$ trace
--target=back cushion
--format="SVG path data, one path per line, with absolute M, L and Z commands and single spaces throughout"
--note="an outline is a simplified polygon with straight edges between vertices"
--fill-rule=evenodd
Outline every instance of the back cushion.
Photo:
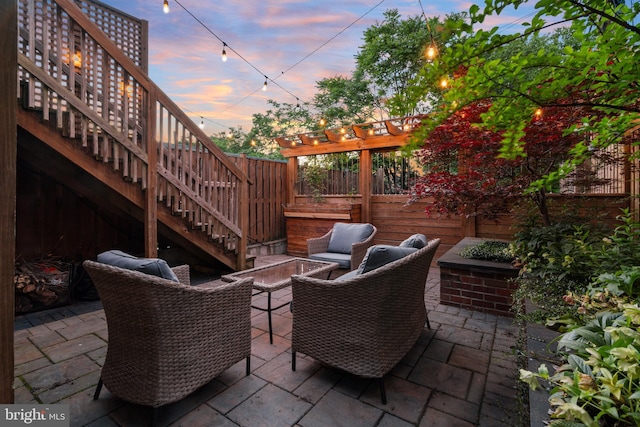
M 403 247 L 387 245 L 376 245 L 369 248 L 363 260 L 358 268 L 358 274 L 362 274 L 376 269 L 384 265 L 402 258 L 417 251 L 419 249 L 408 247 Z
M 111 250 L 102 253 L 97 256 L 97 261 L 101 263 L 136 271 L 174 281 L 178 282 L 178 278 L 165 261 L 157 258 L 138 258 L 118 250 Z
M 420 249 L 426 246 L 428 242 L 426 236 L 423 234 L 414 234 L 400 243 L 399 247 L 412 247 L 418 249 Z
M 327 252 L 351 254 L 352 244 L 363 241 L 371 235 L 373 231 L 373 227 L 371 224 L 351 223 L 335 223 L 333 229 L 328 246 Z

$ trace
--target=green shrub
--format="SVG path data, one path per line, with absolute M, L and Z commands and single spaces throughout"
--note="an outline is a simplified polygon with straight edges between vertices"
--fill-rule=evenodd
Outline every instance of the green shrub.
M 576 426 L 598 427 L 603 426 L 640 426 L 640 307 L 636 304 L 623 306 L 623 312 L 601 312 L 591 321 L 560 336 L 557 349 L 564 352 L 567 363 L 557 369 L 553 375 L 549 375 L 546 365 L 541 365 L 537 373 L 520 369 L 520 379 L 528 384 L 533 389 L 540 388 L 540 378 L 551 385 L 549 401 L 554 409 L 552 417 L 561 420 L 552 422 L 551 426 L 566 425 L 566 421 L 574 422 Z
M 531 236 L 533 241 L 518 240 L 515 245 L 521 250 L 530 249 L 524 256 L 523 274 L 518 280 L 521 287 L 516 293 L 522 298 L 530 298 L 544 304 L 554 299 L 554 309 L 545 311 L 547 324 L 560 325 L 565 331 L 558 340 L 558 350 L 566 363 L 551 375 L 543 364 L 536 374 L 522 369 L 520 379 L 534 388 L 540 387 L 540 378 L 551 384 L 549 402 L 554 409 L 552 426 L 640 426 L 640 286 L 640 224 L 634 220 L 627 209 L 617 218 L 621 223 L 609 236 L 599 237 L 580 227 L 573 227 L 573 233 L 568 226 L 556 226 L 552 229 L 530 230 L 520 236 Z M 559 297 L 560 290 L 567 290 L 566 294 Z
M 487 240 L 478 244 L 465 247 L 459 254 L 461 256 L 465 258 L 498 262 L 505 262 L 509 263 L 515 260 L 515 255 L 509 242 Z

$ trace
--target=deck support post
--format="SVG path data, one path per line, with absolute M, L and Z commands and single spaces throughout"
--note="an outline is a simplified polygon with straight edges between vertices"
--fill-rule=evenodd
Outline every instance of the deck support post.
M 0 176 L 0 243 L 0 346 L 3 350 L 0 354 L 0 404 L 14 404 L 13 380 L 14 376 L 14 321 L 15 299 L 14 273 L 15 267 L 16 198 L 17 148 L 17 78 L 16 80 L 18 59 L 17 46 L 17 11 L 17 1 L 2 1 L 0 5 L 0 23 L 4 30 L 0 34 L 0 49 L 3 53 L 0 58 L 0 112 L 0 168 L 3 172 Z

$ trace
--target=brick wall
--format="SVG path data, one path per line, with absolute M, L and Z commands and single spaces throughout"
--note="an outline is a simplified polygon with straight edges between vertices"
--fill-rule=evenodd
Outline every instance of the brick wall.
M 465 238 L 439 258 L 437 262 L 440 269 L 440 302 L 446 305 L 498 315 L 513 317 L 512 306 L 512 295 L 517 286 L 512 281 L 518 274 L 519 270 L 508 263 L 500 263 L 476 260 L 465 258 L 458 255 L 466 246 L 479 243 L 484 239 L 477 238 Z
M 512 294 L 517 286 L 509 280 L 517 276 L 517 271 L 508 273 L 472 271 L 468 269 L 440 267 L 440 303 L 447 305 L 504 316 L 514 316 L 511 311 L 512 301 Z

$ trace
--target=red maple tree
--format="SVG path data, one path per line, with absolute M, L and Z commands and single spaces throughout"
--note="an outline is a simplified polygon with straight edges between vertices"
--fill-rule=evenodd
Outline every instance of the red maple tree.
M 440 214 L 454 214 L 466 216 L 479 216 L 494 219 L 500 214 L 508 213 L 526 197 L 530 198 L 538 208 L 542 223 L 549 226 L 552 222 L 548 207 L 548 192 L 558 189 L 547 186 L 530 186 L 552 172 L 567 159 L 570 151 L 580 140 L 577 134 L 564 135 L 564 130 L 578 122 L 586 112 L 584 108 L 563 106 L 545 108 L 537 112 L 525 130 L 525 156 L 512 161 L 499 157 L 501 134 L 479 126 L 482 114 L 488 112 L 489 102 L 477 102 L 459 110 L 446 121 L 432 131 L 416 155 L 426 173 L 418 179 L 413 189 L 410 203 L 423 199 L 429 199 L 424 212 L 429 216 Z M 579 181 L 594 185 L 594 174 L 579 170 L 567 178 L 575 184 Z

